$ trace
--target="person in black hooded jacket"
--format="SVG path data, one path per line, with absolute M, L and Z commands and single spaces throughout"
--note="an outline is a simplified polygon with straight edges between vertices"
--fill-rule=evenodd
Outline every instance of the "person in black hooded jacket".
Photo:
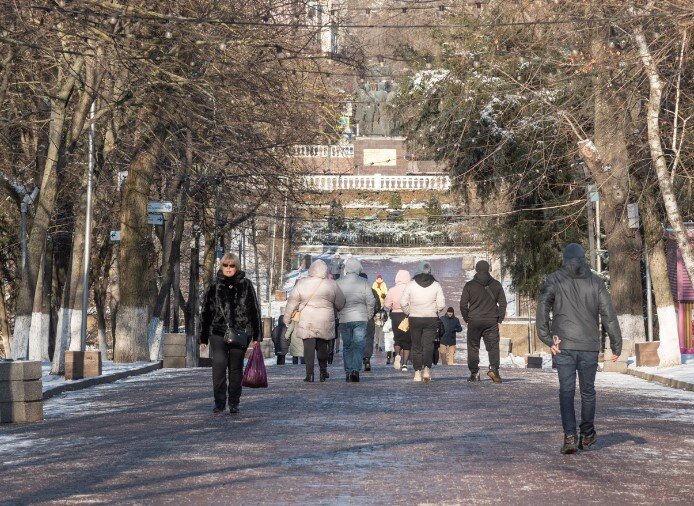
M 598 357 L 601 346 L 600 318 L 608 333 L 613 354 L 611 360 L 616 361 L 621 353 L 622 339 L 619 323 L 604 281 L 585 264 L 585 250 L 579 245 L 571 242 L 563 251 L 563 266 L 547 277 L 539 293 L 536 316 L 537 336 L 550 347 L 558 373 L 560 388 L 560 405 L 564 437 L 561 453 L 571 454 L 580 449 L 588 449 L 596 440 L 594 421 L 596 399 L 594 383 L 598 364 Z M 580 440 L 576 443 L 576 420 L 574 404 L 576 374 L 578 374 L 581 398 Z
M 483 339 L 489 356 L 489 367 L 488 376 L 496 383 L 501 383 L 501 378 L 499 374 L 500 358 L 499 344 L 500 340 L 499 327 L 505 316 L 507 302 L 502 285 L 490 275 L 490 266 L 487 261 L 481 260 L 475 266 L 476 273 L 471 281 L 467 282 L 464 286 L 460 302 L 461 315 L 467 324 L 467 357 L 470 374 L 468 381 L 472 382 L 479 381 L 479 351 L 481 338 Z
M 201 312 L 201 329 L 199 341 L 204 348 L 210 343 L 212 354 L 212 371 L 215 406 L 213 412 L 218 413 L 223 411 L 227 402 L 227 370 L 228 372 L 228 393 L 229 409 L 231 413 L 238 413 L 242 387 L 243 361 L 248 346 L 252 340 L 255 347 L 262 338 L 261 312 L 255 289 L 252 283 L 239 268 L 238 256 L 228 252 L 221 259 L 220 271 L 206 293 Z M 227 328 L 247 334 L 246 343 L 225 344 L 224 337 Z

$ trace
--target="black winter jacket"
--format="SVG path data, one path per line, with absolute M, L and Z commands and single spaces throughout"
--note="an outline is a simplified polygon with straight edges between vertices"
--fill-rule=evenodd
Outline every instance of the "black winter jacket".
M 561 338 L 560 349 L 599 352 L 601 347 L 601 335 L 599 325 L 599 315 L 609 335 L 612 351 L 616 356 L 621 354 L 622 338 L 618 320 L 605 284 L 601 278 L 592 272 L 582 259 L 573 258 L 566 261 L 562 267 L 547 277 L 540 291 L 538 300 L 536 318 L 538 337 L 549 346 L 553 346 L 553 335 Z
M 248 332 L 253 341 L 262 341 L 261 311 L 254 287 L 251 281 L 246 277 L 244 272 L 239 270 L 233 277 L 225 277 L 220 272 L 206 293 L 201 312 L 201 331 L 199 340 L 203 344 L 208 344 L 210 334 L 223 336 L 227 327 L 227 320 L 232 328 Z M 226 320 L 223 314 L 226 313 Z
M 275 355 L 286 355 L 288 351 L 289 345 L 289 340 L 285 339 L 286 332 L 287 330 L 287 326 L 284 322 L 284 316 L 280 315 L 278 319 L 278 323 L 276 327 L 272 330 L 272 341 L 274 345 Z
M 443 326 L 443 331 L 440 340 L 441 344 L 449 346 L 456 344 L 456 333 L 462 331 L 462 327 L 458 318 L 454 316 L 450 318 L 446 315 L 439 318 Z
M 472 280 L 466 283 L 461 296 L 460 305 L 461 314 L 465 322 L 474 321 L 495 321 L 501 324 L 506 314 L 507 302 L 503 288 L 500 282 L 493 278 L 489 273 L 484 272 L 482 273 L 476 273 Z

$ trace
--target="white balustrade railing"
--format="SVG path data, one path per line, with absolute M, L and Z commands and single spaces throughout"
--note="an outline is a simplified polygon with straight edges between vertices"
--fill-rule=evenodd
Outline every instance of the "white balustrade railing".
M 294 147 L 294 156 L 302 158 L 350 158 L 354 157 L 354 145 L 298 145 Z
M 375 191 L 388 190 L 392 191 L 403 190 L 433 190 L 444 191 L 450 189 L 450 177 L 443 175 L 410 175 L 402 176 L 376 174 L 372 175 L 355 175 L 349 176 L 327 175 L 311 175 L 305 176 L 307 184 L 314 189 L 320 191 L 347 190 L 368 190 Z

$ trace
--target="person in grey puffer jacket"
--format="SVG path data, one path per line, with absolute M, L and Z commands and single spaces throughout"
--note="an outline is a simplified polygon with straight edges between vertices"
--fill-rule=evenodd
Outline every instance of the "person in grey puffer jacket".
M 419 382 L 423 380 L 428 383 L 431 379 L 431 368 L 434 351 L 434 342 L 438 334 L 439 314 L 446 307 L 444 294 L 441 286 L 435 279 L 431 273 L 431 265 L 427 262 L 421 262 L 419 272 L 405 288 L 400 303 L 403 310 L 408 316 L 412 341 L 412 359 L 415 372 L 414 381 Z
M 596 405 L 594 384 L 601 345 L 600 318 L 609 335 L 612 354 L 611 360 L 616 361 L 621 353 L 622 337 L 617 317 L 604 281 L 585 264 L 585 251 L 579 244 L 571 243 L 563 250 L 563 266 L 547 277 L 540 291 L 537 307 L 536 320 L 538 337 L 550 347 L 558 373 L 560 386 L 560 404 L 564 437 L 561 453 L 568 454 L 575 453 L 577 449 L 588 449 L 596 440 L 594 421 Z M 574 402 L 577 372 L 578 373 L 582 405 L 579 441 L 576 445 L 576 420 Z
M 349 258 L 345 263 L 344 269 L 345 273 L 336 283 L 344 295 L 345 299 L 345 304 L 339 312 L 339 326 L 343 349 L 343 359 L 347 382 L 359 382 L 359 374 L 361 369 L 368 322 L 374 315 L 375 300 L 372 289 L 367 280 L 360 277 L 362 266 L 360 262 L 353 258 Z

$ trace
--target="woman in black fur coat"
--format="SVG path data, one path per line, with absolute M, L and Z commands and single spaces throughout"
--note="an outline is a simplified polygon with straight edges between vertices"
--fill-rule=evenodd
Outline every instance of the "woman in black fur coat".
M 221 260 L 220 270 L 205 296 L 201 313 L 201 332 L 199 340 L 203 347 L 211 345 L 213 383 L 215 406 L 212 412 L 219 413 L 224 410 L 227 402 L 227 370 L 228 372 L 228 401 L 230 413 L 238 413 L 242 388 L 243 362 L 248 346 L 252 340 L 254 347 L 262 340 L 261 312 L 255 289 L 252 283 L 240 269 L 238 257 L 232 253 L 226 253 Z M 226 344 L 224 335 L 228 332 L 233 333 L 234 339 L 233 344 Z

